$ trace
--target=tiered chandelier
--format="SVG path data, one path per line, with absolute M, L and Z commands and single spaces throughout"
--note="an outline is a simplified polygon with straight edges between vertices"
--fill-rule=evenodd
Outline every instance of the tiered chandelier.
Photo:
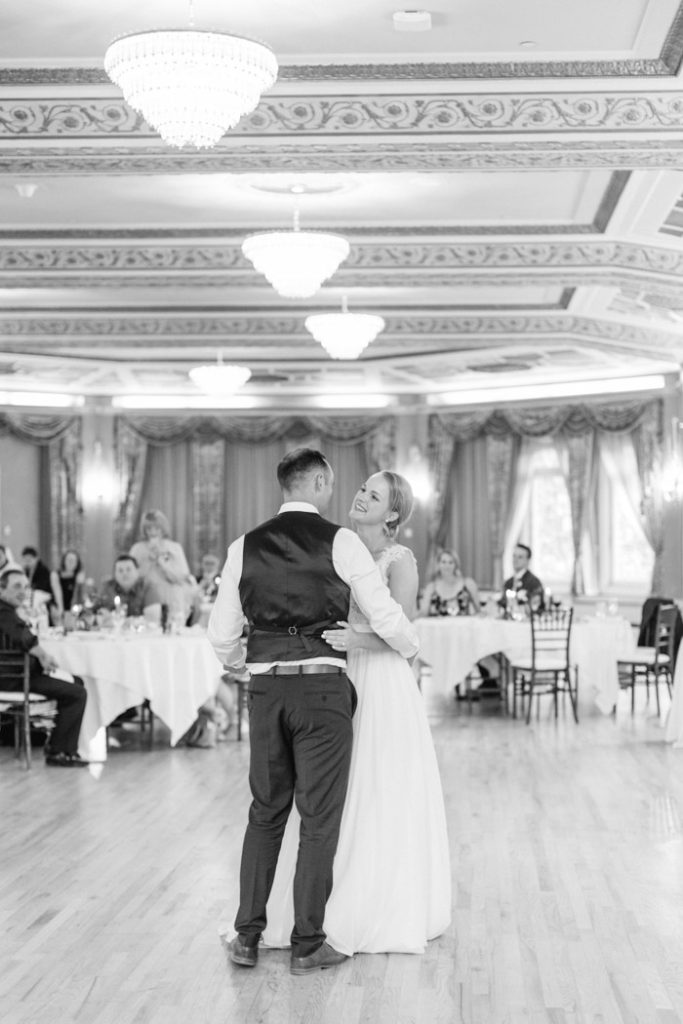
M 216 395 L 232 395 L 251 378 L 251 370 L 244 366 L 232 364 L 224 364 L 219 353 L 216 363 L 209 365 L 203 365 L 195 367 L 189 371 L 190 378 L 197 387 L 206 393 Z
M 286 298 L 301 299 L 312 297 L 319 289 L 324 281 L 333 275 L 350 251 L 349 243 L 344 237 L 322 232 L 300 230 L 299 213 L 295 210 L 293 231 L 271 231 L 248 236 L 242 244 L 242 252 L 258 272 L 263 274 L 279 295 Z
M 122 92 L 126 102 L 143 116 L 168 145 L 177 146 L 211 147 L 246 114 L 255 109 L 263 92 L 276 82 L 278 67 L 274 52 L 265 44 L 224 32 L 197 30 L 193 27 L 193 8 L 190 0 L 190 24 L 188 29 L 172 29 L 145 31 L 120 37 L 108 47 L 104 60 L 105 71 Z
M 338 313 L 309 315 L 305 321 L 305 327 L 334 359 L 357 359 L 364 350 L 377 336 L 385 325 L 384 319 L 379 315 L 350 313 L 345 296 L 342 301 L 342 312 Z

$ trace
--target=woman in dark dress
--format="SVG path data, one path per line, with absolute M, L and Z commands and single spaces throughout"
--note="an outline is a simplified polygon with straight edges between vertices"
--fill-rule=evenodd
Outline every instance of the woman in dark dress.
M 58 571 L 52 571 L 51 576 L 52 589 L 56 596 L 56 603 L 59 614 L 70 610 L 74 604 L 81 604 L 83 600 L 83 591 L 85 580 L 85 576 L 79 553 L 73 549 L 66 549 L 61 558 Z
M 444 549 L 439 556 L 434 577 L 425 587 L 420 604 L 420 615 L 428 616 L 473 614 L 480 612 L 481 606 L 477 585 L 473 579 L 462 574 L 457 553 L 449 549 Z

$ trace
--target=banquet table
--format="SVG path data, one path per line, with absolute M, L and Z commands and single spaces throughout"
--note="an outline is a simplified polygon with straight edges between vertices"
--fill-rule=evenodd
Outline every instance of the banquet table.
M 511 660 L 530 655 L 531 633 L 529 622 L 473 616 L 423 618 L 415 621 L 420 641 L 420 659 L 431 667 L 435 688 L 449 695 L 455 686 L 461 683 L 479 660 L 500 651 Z M 618 616 L 595 617 L 573 620 L 570 646 L 570 660 L 579 668 L 579 704 L 582 711 L 590 713 L 596 708 L 604 714 L 610 714 L 617 703 L 619 692 L 617 661 L 635 649 L 635 640 L 630 622 Z
M 215 694 L 222 669 L 219 661 L 204 634 L 189 630 L 179 635 L 156 635 L 122 632 L 118 635 L 92 632 L 75 632 L 63 637 L 42 638 L 40 643 L 58 662 L 59 667 L 83 678 L 88 695 L 79 741 L 79 752 L 89 760 L 106 760 L 106 726 L 125 710 L 149 699 L 154 713 L 169 727 L 171 745 L 175 745 L 196 718 L 198 709 Z

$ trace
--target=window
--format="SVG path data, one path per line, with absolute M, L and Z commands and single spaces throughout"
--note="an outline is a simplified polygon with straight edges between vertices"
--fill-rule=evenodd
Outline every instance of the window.
M 654 564 L 654 553 L 645 536 L 640 519 L 629 500 L 620 481 L 607 472 L 602 471 L 598 492 L 598 518 L 600 538 L 599 551 L 599 578 L 601 592 L 636 593 L 640 595 L 649 592 Z
M 555 591 L 567 592 L 570 588 L 574 561 L 571 512 L 568 493 L 556 450 L 551 443 L 538 448 L 532 458 L 528 517 L 526 527 L 518 539 L 524 543 L 525 534 L 533 551 L 532 569 L 542 581 L 545 587 Z

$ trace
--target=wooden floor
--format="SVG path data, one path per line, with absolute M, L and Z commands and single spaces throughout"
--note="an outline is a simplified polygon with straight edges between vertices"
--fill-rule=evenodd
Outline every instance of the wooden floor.
M 518 1022 L 672 1024 L 683 1020 L 683 752 L 665 744 L 662 726 L 641 708 L 632 720 L 624 703 L 615 718 L 587 717 L 580 724 L 543 718 L 529 727 L 480 706 L 469 716 L 426 693 L 448 809 L 454 884 L 452 926 L 423 956 L 361 955 L 336 969 L 301 978 L 290 977 L 286 951 L 264 952 L 255 971 L 235 968 L 227 962 L 218 932 L 231 929 L 247 792 L 248 743 L 229 742 L 213 750 L 167 749 L 162 728 L 154 751 L 141 750 L 132 734 L 101 771 L 46 770 L 40 761 L 26 774 L 7 748 L 0 749 L 1 840 L 0 855 L 0 1019 L 15 1024 L 285 1024 L 433 1024 Z

